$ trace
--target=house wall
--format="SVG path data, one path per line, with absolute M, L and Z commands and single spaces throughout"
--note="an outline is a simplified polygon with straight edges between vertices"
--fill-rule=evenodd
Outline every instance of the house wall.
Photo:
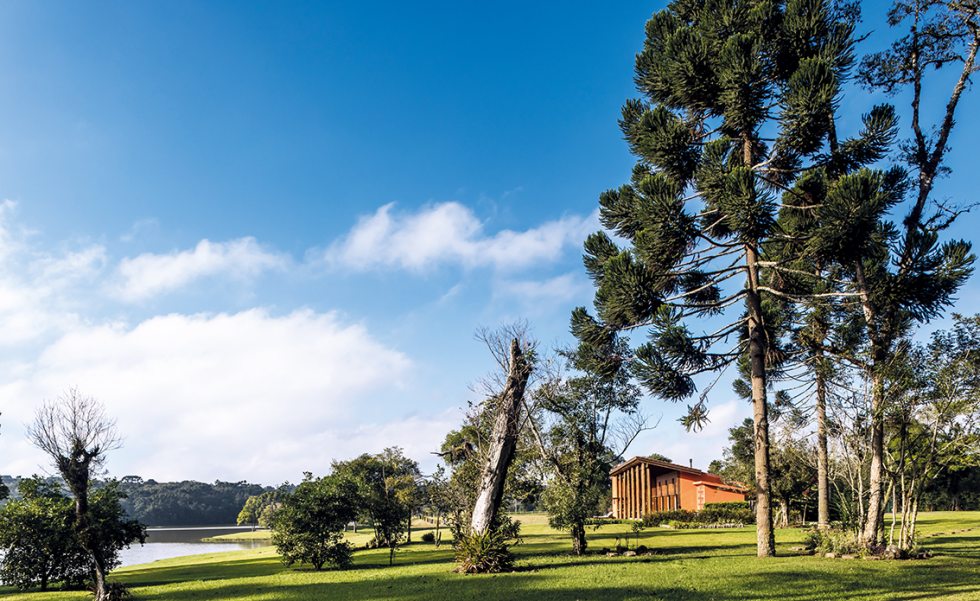
M 704 489 L 704 503 L 739 502 L 745 500 L 745 495 L 739 492 L 716 488 L 709 485 L 701 485 Z M 703 505 L 697 508 L 702 509 Z

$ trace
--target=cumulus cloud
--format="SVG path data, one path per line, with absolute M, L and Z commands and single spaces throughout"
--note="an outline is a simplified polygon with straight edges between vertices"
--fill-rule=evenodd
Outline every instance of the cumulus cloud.
M 442 264 L 457 264 L 467 267 L 489 266 L 498 269 L 518 269 L 559 259 L 568 246 L 577 246 L 596 226 L 595 217 L 568 216 L 522 231 L 504 230 L 491 234 L 486 233 L 484 225 L 468 207 L 456 202 L 444 202 L 424 207 L 415 212 L 395 214 L 394 203 L 383 205 L 375 213 L 361 218 L 348 234 L 330 246 L 323 255 L 328 265 L 361 271 L 377 268 L 398 268 L 420 271 Z
M 183 287 L 200 279 L 219 275 L 239 279 L 253 278 L 268 270 L 283 269 L 288 263 L 287 256 L 264 249 L 253 237 L 245 237 L 225 242 L 212 242 L 206 239 L 202 240 L 192 249 L 163 254 L 145 253 L 132 258 L 123 258 L 118 267 L 119 284 L 118 292 L 122 299 L 129 301 L 138 301 Z
M 131 327 L 121 324 L 76 327 L 51 344 L 32 361 L 3 367 L 0 401 L 7 423 L 0 441 L 16 459 L 4 469 L 23 474 L 35 472 L 44 458 L 24 447 L 16 424 L 28 422 L 42 399 L 56 397 L 70 385 L 103 401 L 125 438 L 125 449 L 109 464 L 114 474 L 137 473 L 158 478 L 245 478 L 273 482 L 287 474 L 297 477 L 305 470 L 326 470 L 330 458 L 345 456 L 351 448 L 368 449 L 369 443 L 410 445 L 422 433 L 438 436 L 421 419 L 404 434 L 364 415 L 363 409 L 385 395 L 396 396 L 403 390 L 411 363 L 406 355 L 379 342 L 363 325 L 346 323 L 336 314 L 302 310 L 277 317 L 260 308 L 231 314 L 199 315 L 174 314 L 152 317 Z M 366 436 L 367 428 L 379 436 Z M 438 429 L 447 425 L 435 419 Z

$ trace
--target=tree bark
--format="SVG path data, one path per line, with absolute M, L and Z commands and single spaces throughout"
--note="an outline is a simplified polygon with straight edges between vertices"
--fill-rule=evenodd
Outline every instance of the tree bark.
M 757 556 L 768 557 L 775 555 L 775 548 L 770 495 L 770 450 L 766 385 L 766 365 L 768 350 L 768 337 L 765 330 L 759 287 L 758 248 L 753 244 L 746 244 L 747 289 L 746 296 L 748 348 L 753 408 L 754 430 L 754 465 L 756 481 Z M 753 166 L 752 132 L 744 131 L 741 136 L 743 165 L 750 170 Z
M 862 541 L 868 548 L 876 546 L 879 542 L 879 533 L 882 528 L 883 517 L 884 433 L 883 399 L 884 391 L 882 378 L 875 365 L 872 369 L 872 403 L 871 410 L 872 414 L 871 435 L 871 459 L 869 479 L 869 494 L 868 507 Z
M 817 466 L 818 488 L 818 516 L 817 523 L 818 529 L 824 530 L 829 528 L 829 481 L 827 420 L 826 405 L 826 383 L 823 371 L 823 360 L 822 353 L 819 353 L 818 368 L 816 375 L 816 402 L 817 424 Z
M 572 547 L 573 555 L 584 555 L 587 548 L 587 543 L 585 527 L 585 523 L 576 523 L 571 527 Z
M 758 290 L 758 260 L 756 248 L 747 245 L 746 252 L 749 284 L 746 296 L 748 319 L 749 356 L 753 409 L 754 429 L 754 455 L 757 537 L 757 556 L 768 557 L 775 555 L 775 548 L 770 491 L 770 449 L 766 387 L 766 356 L 768 348 L 767 336 L 763 325 L 761 301 Z
M 482 534 L 494 525 L 502 502 L 504 485 L 508 469 L 512 461 L 517 441 L 519 416 L 531 367 L 521 350 L 518 340 L 514 338 L 511 342 L 508 374 L 503 391 L 500 396 L 487 461 L 482 471 L 479 489 L 471 521 L 471 532 Z

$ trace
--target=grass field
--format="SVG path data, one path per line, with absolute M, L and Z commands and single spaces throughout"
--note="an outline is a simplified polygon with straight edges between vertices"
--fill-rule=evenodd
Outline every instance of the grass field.
M 579 558 L 568 555 L 568 539 L 547 527 L 541 516 L 522 516 L 524 543 L 514 549 L 520 561 L 516 573 L 470 576 L 453 574 L 451 550 L 421 543 L 411 544 L 397 554 L 394 567 L 388 567 L 385 550 L 357 551 L 353 570 L 320 572 L 284 568 L 271 548 L 179 558 L 119 569 L 111 577 L 131 585 L 137 598 L 152 600 L 196 600 L 286 601 L 321 600 L 459 601 L 473 599 L 588 600 L 789 600 L 794 601 L 943 599 L 949 601 L 980 600 L 980 512 L 923 514 L 920 523 L 923 544 L 937 555 L 931 559 L 914 561 L 843 560 L 801 555 L 791 550 L 801 542 L 801 531 L 791 529 L 778 531 L 779 557 L 761 561 L 754 556 L 754 530 L 678 530 L 648 529 L 639 541 L 655 550 L 654 556 L 610 557 L 598 553 Z M 591 548 L 610 547 L 629 530 L 625 525 L 609 525 L 589 534 Z M 10 601 L 54 601 L 87 599 L 86 593 L 14 594 L 9 590 Z

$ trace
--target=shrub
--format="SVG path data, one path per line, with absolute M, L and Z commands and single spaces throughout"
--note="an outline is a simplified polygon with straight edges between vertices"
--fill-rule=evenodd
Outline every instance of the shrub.
M 457 535 L 454 541 L 454 546 L 457 564 L 456 572 L 464 573 L 496 573 L 513 570 L 514 557 L 510 550 L 510 545 L 519 544 L 521 540 L 519 536 L 520 522 L 506 517 L 498 520 L 497 526 L 482 533 L 464 533 Z
M 644 515 L 642 519 L 644 526 L 655 526 L 668 525 L 675 528 L 705 528 L 731 526 L 738 526 L 754 523 L 754 515 L 747 502 L 732 502 L 728 503 L 709 503 L 700 511 L 694 512 L 681 509 L 651 513 Z
M 849 554 L 861 554 L 864 550 L 852 531 L 831 529 L 823 530 L 813 528 L 804 532 L 804 548 L 808 551 L 818 553 L 833 553 L 838 555 Z
M 435 543 L 435 533 L 431 532 L 425 532 L 421 537 L 421 541 L 425 543 Z
M 730 523 L 751 524 L 755 522 L 755 517 L 754 513 L 751 509 L 748 502 L 729 502 L 727 503 L 710 503 L 705 505 L 704 509 L 698 512 L 699 522 L 708 524 L 713 523 Z

